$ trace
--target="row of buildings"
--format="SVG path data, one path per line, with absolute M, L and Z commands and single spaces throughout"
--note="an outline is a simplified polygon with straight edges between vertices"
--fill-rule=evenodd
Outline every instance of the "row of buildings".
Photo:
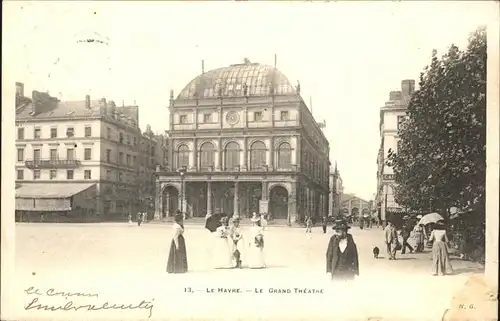
M 100 220 L 123 218 L 134 212 L 148 210 L 155 219 L 164 219 L 179 209 L 190 217 L 204 217 L 207 213 L 222 212 L 239 216 L 250 216 L 252 212 L 271 213 L 274 218 L 285 219 L 291 224 L 301 221 L 307 216 L 318 218 L 330 214 L 340 213 L 342 182 L 337 167 L 330 172 L 329 143 L 322 130 L 325 125 L 316 121 L 300 94 L 300 85 L 293 86 L 283 74 L 274 67 L 250 62 L 246 62 L 201 73 L 185 86 L 176 97 L 170 92 L 168 135 L 155 135 L 149 127 L 143 133 L 139 127 L 138 106 L 119 106 L 105 99 L 93 100 L 87 95 L 83 101 L 61 101 L 45 93 L 34 91 L 31 97 L 25 97 L 23 84 L 17 83 L 16 104 L 17 151 L 16 166 L 16 213 L 20 218 L 47 212 L 58 212 L 64 217 L 71 216 Z
M 139 127 L 139 106 L 116 106 L 115 102 L 104 99 L 92 100 L 88 94 L 80 101 L 61 101 L 45 92 L 33 91 L 30 96 L 25 95 L 23 83 L 16 83 L 16 130 L 15 134 L 16 154 L 16 219 L 21 220 L 37 220 L 41 217 L 60 221 L 76 219 L 86 221 L 119 219 L 138 211 L 154 213 L 155 175 L 157 164 L 161 167 L 168 165 L 168 136 L 154 134 L 149 126 L 143 133 Z
M 384 222 L 396 215 L 401 215 L 405 210 L 396 202 L 394 193 L 396 186 L 393 169 L 386 164 L 389 149 L 397 153 L 399 138 L 398 132 L 401 124 L 405 120 L 407 107 L 411 97 L 415 90 L 415 80 L 402 80 L 401 85 L 401 90 L 397 91 L 391 91 L 389 95 L 389 99 L 384 106 L 380 108 L 380 121 L 379 125 L 380 135 L 380 145 L 377 157 L 377 186 L 376 201 L 379 218 Z

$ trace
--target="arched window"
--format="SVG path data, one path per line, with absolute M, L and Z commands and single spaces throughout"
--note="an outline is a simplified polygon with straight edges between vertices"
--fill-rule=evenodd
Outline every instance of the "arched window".
M 178 147 L 177 163 L 177 167 L 180 168 L 184 166 L 189 167 L 189 161 L 190 153 L 189 149 L 186 145 L 182 145 Z
M 260 141 L 256 141 L 251 145 L 250 152 L 250 168 L 253 169 L 262 169 L 263 166 L 266 165 L 266 151 L 267 151 L 266 147 L 264 143 Z
M 285 142 L 281 144 L 280 144 L 278 148 L 278 167 L 281 169 L 290 169 L 291 167 L 292 150 L 290 144 Z
M 238 143 L 234 142 L 231 142 L 226 145 L 225 152 L 225 170 L 233 170 L 236 166 L 240 165 L 240 148 Z
M 206 142 L 201 146 L 200 151 L 200 166 L 201 170 L 209 170 L 209 168 L 214 166 L 215 162 L 215 148 L 213 144 L 209 142 Z

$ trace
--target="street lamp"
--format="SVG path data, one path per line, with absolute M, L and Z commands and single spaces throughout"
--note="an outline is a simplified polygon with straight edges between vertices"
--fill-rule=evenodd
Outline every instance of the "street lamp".
M 186 217 L 185 218 L 184 208 L 184 192 L 185 194 L 184 187 L 184 176 L 187 170 L 186 166 L 182 166 L 180 170 L 179 168 L 179 172 L 181 179 L 181 202 L 180 209 L 184 220 Z

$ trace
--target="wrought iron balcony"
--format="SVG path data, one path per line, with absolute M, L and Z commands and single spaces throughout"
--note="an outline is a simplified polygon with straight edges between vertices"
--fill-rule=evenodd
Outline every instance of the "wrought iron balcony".
M 48 169 L 73 168 L 78 168 L 81 164 L 80 160 L 74 159 L 70 160 L 60 159 L 38 159 L 36 160 L 26 160 L 25 163 L 26 167 L 30 169 Z

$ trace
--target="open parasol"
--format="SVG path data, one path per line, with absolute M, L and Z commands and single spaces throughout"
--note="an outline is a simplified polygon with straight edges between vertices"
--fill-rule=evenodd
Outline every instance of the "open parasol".
M 227 216 L 224 214 L 216 213 L 218 214 L 214 214 L 206 218 L 206 222 L 205 227 L 207 229 L 211 232 L 215 232 L 218 227 L 222 225 L 220 221 L 223 216 Z
M 431 213 L 424 215 L 420 220 L 418 224 L 422 224 L 425 225 L 438 222 L 439 221 L 444 220 L 444 219 L 440 214 L 436 213 Z

